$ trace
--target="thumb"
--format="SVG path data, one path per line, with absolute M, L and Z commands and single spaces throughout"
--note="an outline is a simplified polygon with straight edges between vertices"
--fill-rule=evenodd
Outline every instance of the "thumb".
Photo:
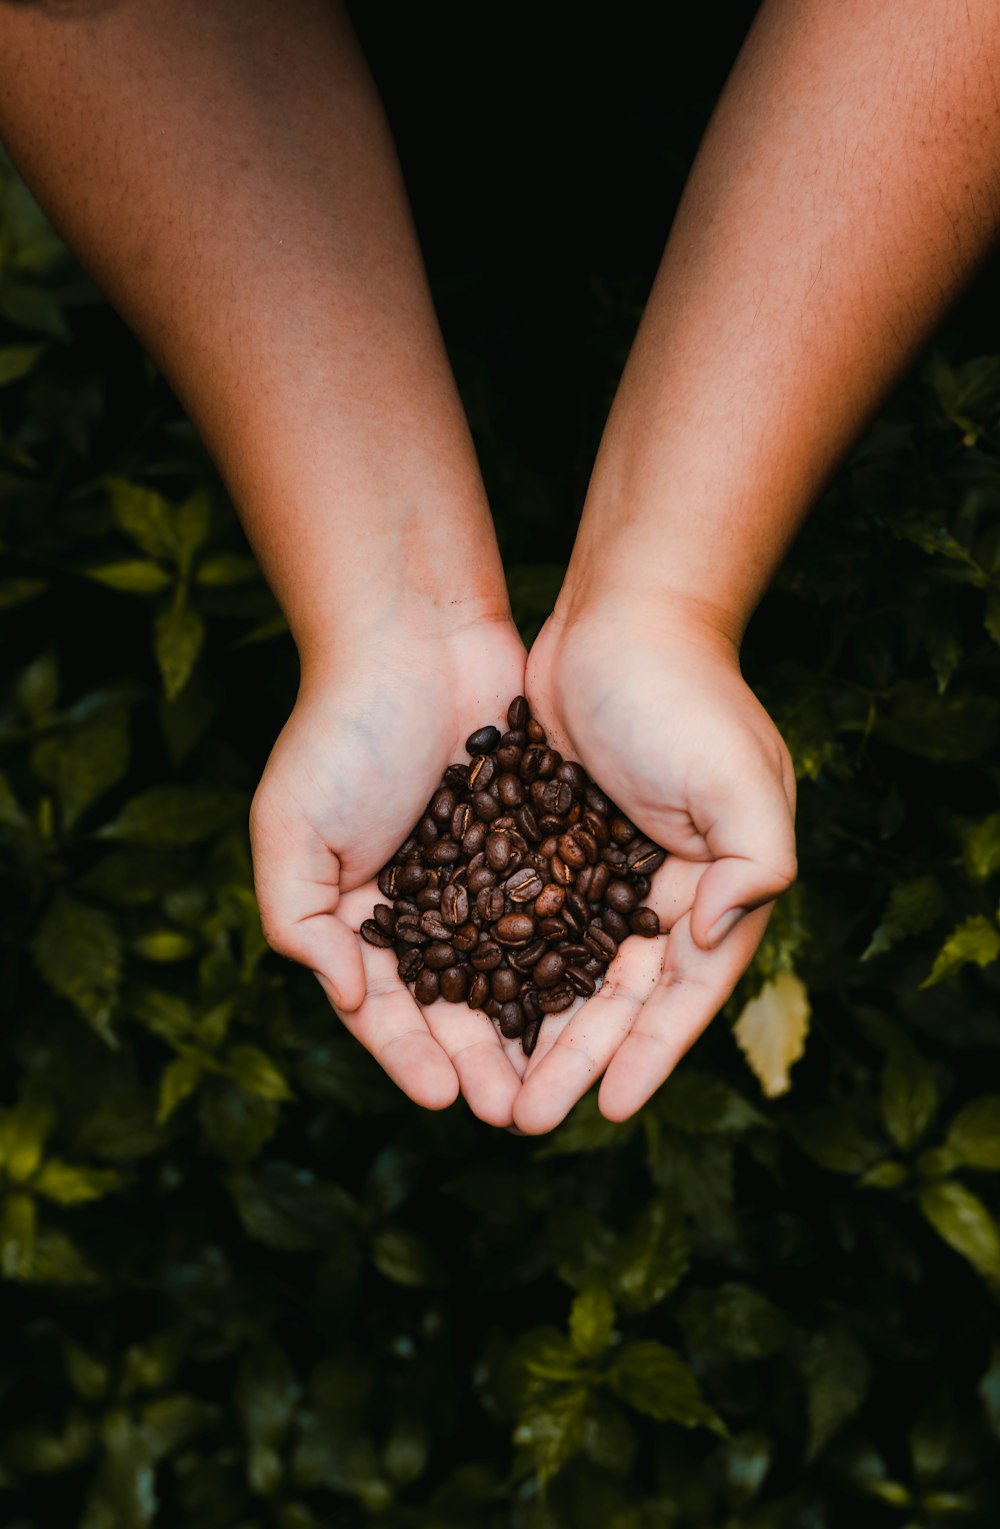
M 780 780 L 767 773 L 741 785 L 740 790 L 727 800 L 718 817 L 704 834 L 713 858 L 700 879 L 692 909 L 690 931 L 696 944 L 707 950 L 716 948 L 746 912 L 772 901 L 791 886 L 796 879 L 797 865 L 792 811 Z

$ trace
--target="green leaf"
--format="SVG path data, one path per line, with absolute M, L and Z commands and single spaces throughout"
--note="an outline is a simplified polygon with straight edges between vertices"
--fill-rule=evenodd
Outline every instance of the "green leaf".
M 200 654 L 205 634 L 204 624 L 200 616 L 185 601 L 180 591 L 172 604 L 159 612 L 154 620 L 154 648 L 164 684 L 164 692 L 168 700 L 174 700 L 183 690 L 189 679 Z
M 47 649 L 20 672 L 15 683 L 15 693 L 19 709 L 35 723 L 43 721 L 55 706 L 59 693 L 59 665 L 54 649 Z
M 350 1246 L 356 1237 L 357 1207 L 350 1195 L 336 1184 L 319 1181 L 312 1172 L 282 1162 L 270 1161 L 257 1170 L 233 1174 L 230 1179 L 230 1188 L 246 1231 L 253 1238 L 281 1251 L 301 1251 L 316 1247 L 335 1251 L 343 1244 Z M 400 1268 L 407 1261 L 401 1255 Z
M 47 580 L 29 577 L 12 577 L 0 580 L 0 611 L 14 609 L 35 599 L 49 587 Z
M 734 1027 L 735 1038 L 767 1097 L 774 1098 L 790 1088 L 789 1068 L 803 1055 L 809 1028 L 811 1010 L 805 986 L 793 972 L 783 972 L 764 985 L 759 995 L 744 1007 Z
M 195 1091 L 204 1071 L 202 1059 L 197 1053 L 191 1052 L 173 1059 L 161 1076 L 156 1118 L 157 1125 L 164 1125 L 183 1101 Z
M 38 776 L 54 789 L 61 808 L 63 824 L 66 829 L 72 828 L 86 809 L 121 779 L 128 767 L 131 750 L 127 709 L 116 704 L 106 707 L 74 726 L 59 729 L 39 741 L 32 752 L 32 766 Z
M 186 574 L 190 568 L 195 554 L 203 545 L 210 535 L 213 517 L 211 496 L 207 489 L 203 487 L 197 489 L 179 505 L 175 513 L 175 522 L 178 562 L 181 571 Z
M 537 1153 L 541 1159 L 580 1152 L 598 1151 L 623 1143 L 631 1137 L 637 1126 L 636 1116 L 622 1123 L 611 1122 L 602 1115 L 597 1105 L 596 1091 L 592 1090 L 581 1098 L 564 1121 L 548 1137 Z
M 99 1278 L 97 1272 L 76 1245 L 64 1234 L 49 1228 L 40 1228 L 36 1234 L 31 1269 L 22 1276 L 32 1283 L 70 1287 L 95 1285 Z
M 648 1310 L 663 1300 L 678 1284 L 687 1270 L 690 1258 L 690 1239 L 682 1216 L 676 1204 L 664 1196 L 652 1199 L 631 1232 L 619 1240 L 609 1261 L 608 1276 L 613 1291 L 627 1311 L 636 1313 Z
M 995 812 L 967 828 L 963 835 L 963 849 L 965 868 L 971 880 L 983 883 L 1000 870 L 1000 812 Z
M 287 1357 L 277 1343 L 267 1342 L 248 1350 L 241 1361 L 235 1394 L 236 1406 L 247 1441 L 247 1475 L 251 1490 L 260 1495 L 271 1496 L 279 1489 L 284 1470 L 281 1449 L 296 1413 L 302 1393 Z
M 803 1151 L 822 1167 L 832 1172 L 853 1175 L 862 1174 L 885 1154 L 882 1145 L 847 1107 L 832 1105 L 820 1105 L 793 1118 L 788 1123 L 789 1132 Z
M 214 835 L 231 822 L 239 812 L 246 810 L 247 803 L 242 793 L 205 787 L 183 787 L 164 786 L 153 788 L 130 800 L 116 819 L 98 831 L 102 838 L 159 848 L 172 848 L 192 845 Z
M 577 1351 L 584 1359 L 599 1359 L 610 1346 L 615 1324 L 615 1313 L 614 1304 L 608 1291 L 600 1286 L 592 1285 L 579 1292 L 575 1297 L 570 1311 L 569 1326 L 570 1340 Z
M 695 1375 L 678 1353 L 655 1340 L 639 1340 L 626 1346 L 613 1360 L 608 1377 L 613 1390 L 625 1401 L 637 1410 L 662 1422 L 675 1422 L 685 1427 L 706 1426 L 724 1435 L 725 1426 L 714 1410 L 704 1402 Z
M 514 1433 L 514 1442 L 523 1449 L 531 1460 L 541 1486 L 551 1480 L 581 1448 L 584 1440 L 588 1392 L 583 1386 L 562 1388 L 529 1407 L 519 1418 Z
M 935 877 L 928 875 L 900 882 L 892 889 L 884 914 L 860 959 L 865 962 L 885 952 L 904 938 L 925 932 L 946 912 L 946 901 L 942 887 Z
M 881 1106 L 886 1127 L 895 1144 L 904 1152 L 912 1150 L 925 1132 L 936 1114 L 939 1100 L 935 1070 L 932 1065 L 907 1043 L 898 1041 L 891 1047 L 882 1077 Z
M 172 579 L 162 566 L 152 561 L 126 560 L 114 563 L 86 567 L 82 571 L 86 577 L 118 591 L 138 593 L 158 592 L 171 584 Z
M 1000 1230 L 983 1202 L 957 1180 L 940 1180 L 925 1185 L 920 1189 L 919 1204 L 925 1216 L 944 1241 L 969 1262 L 992 1288 L 1000 1288 Z
M 279 1107 L 274 1102 L 249 1094 L 228 1079 L 219 1077 L 212 1079 L 202 1091 L 199 1102 L 200 1123 L 208 1144 L 224 1161 L 243 1167 L 253 1160 L 274 1134 L 279 1124 Z
M 12 1107 L 0 1113 L 0 1167 L 8 1180 L 16 1184 L 26 1184 L 36 1172 L 42 1159 L 45 1143 L 55 1120 L 54 1106 L 50 1101 L 28 1092 Z
M 253 581 L 260 578 L 260 570 L 254 559 L 240 554 L 224 552 L 205 558 L 198 566 L 195 577 L 198 584 L 213 587 L 222 587 Z
M 52 900 L 36 932 L 32 947 L 35 963 L 41 976 L 54 991 L 71 1002 L 107 1044 L 116 1045 L 111 1021 L 119 990 L 122 962 L 121 942 L 114 923 L 106 913 L 60 892 Z
M 875 730 L 888 744 L 936 763 L 976 762 L 992 750 L 1000 725 L 1000 702 L 981 694 L 941 694 L 930 686 L 918 683 L 911 686 L 900 684 L 892 694 L 891 709 L 877 718 Z
M 0 387 L 4 387 L 24 377 L 34 369 L 48 347 L 45 343 L 38 344 L 0 346 Z
M 719 1078 L 690 1066 L 685 1063 L 668 1078 L 655 1097 L 655 1109 L 670 1126 L 691 1134 L 710 1132 L 738 1132 L 757 1126 L 768 1126 L 768 1120 L 736 1091 Z
M 80 1345 L 67 1337 L 63 1343 L 63 1355 L 69 1381 L 77 1395 L 88 1400 L 97 1400 L 107 1394 L 111 1379 L 109 1367 L 96 1359 Z
M 802 1355 L 801 1368 L 806 1391 L 809 1425 L 806 1458 L 812 1460 L 821 1452 L 849 1418 L 859 1410 L 867 1393 L 870 1377 L 870 1367 L 864 1351 L 853 1336 L 845 1328 L 833 1326 L 812 1334 Z
M 700 1355 L 707 1355 L 717 1364 L 760 1359 L 784 1351 L 790 1340 L 788 1323 L 776 1306 L 761 1292 L 739 1282 L 727 1282 L 715 1287 L 707 1287 L 694 1291 L 684 1302 L 681 1317 L 689 1348 L 697 1363 Z
M 238 1045 L 230 1048 L 226 1056 L 226 1067 L 229 1074 L 244 1090 L 262 1098 L 278 1102 L 290 1100 L 294 1095 L 286 1080 L 274 1062 L 259 1048 L 248 1045 Z
M 31 1279 L 34 1271 L 36 1236 L 36 1206 L 32 1195 L 24 1193 L 12 1193 L 6 1195 L 0 1204 L 0 1276 L 9 1279 Z
M 96 1200 L 122 1187 L 126 1181 L 122 1175 L 113 1170 L 79 1166 L 63 1162 L 57 1159 L 50 1159 L 43 1166 L 33 1182 L 32 1187 L 37 1193 L 61 1205 L 72 1205 Z
M 974 915 L 967 918 L 954 929 L 939 951 L 929 975 L 920 985 L 921 990 L 933 986 L 957 972 L 964 965 L 973 963 L 983 968 L 992 964 L 1000 954 L 1000 934 L 995 921 L 981 915 Z
M 170 505 L 161 495 L 117 477 L 111 477 L 105 480 L 110 492 L 112 507 L 119 527 L 148 557 L 173 562 L 177 554 L 177 539 Z
M 1000 1171 L 1000 1092 L 981 1096 L 967 1103 L 952 1120 L 945 1141 L 945 1152 L 951 1164 Z
M 421 1286 L 429 1284 L 435 1276 L 435 1266 L 426 1243 L 417 1235 L 399 1228 L 386 1227 L 376 1233 L 372 1247 L 372 1255 L 375 1266 L 382 1275 L 394 1283 L 405 1286 Z
M 429 1440 L 427 1427 L 415 1417 L 404 1417 L 396 1420 L 387 1437 L 382 1452 L 383 1463 L 388 1476 L 399 1485 L 407 1486 L 420 1479 L 426 1470 L 429 1454 Z
M 97 1430 L 95 1420 L 74 1409 L 67 1418 L 60 1432 L 52 1431 L 42 1422 L 33 1422 L 11 1430 L 5 1443 L 4 1458 L 15 1470 L 31 1475 L 56 1475 L 69 1471 L 83 1463 L 93 1453 Z
M 166 964 L 183 960 L 191 956 L 198 948 L 198 942 L 189 935 L 180 931 L 168 928 L 149 931 L 134 938 L 130 943 L 130 949 L 139 956 L 147 960 Z

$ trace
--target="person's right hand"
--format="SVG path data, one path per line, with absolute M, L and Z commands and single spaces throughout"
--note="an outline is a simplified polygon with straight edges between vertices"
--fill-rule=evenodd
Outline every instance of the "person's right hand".
M 482 1012 L 442 1001 L 423 1009 L 396 973 L 396 953 L 366 945 L 356 932 L 382 897 L 374 878 L 418 821 L 447 764 L 464 757 L 464 739 L 477 727 L 504 721 L 509 700 L 523 691 L 525 654 L 514 627 L 507 621 L 483 620 L 456 628 L 446 637 L 385 628 L 339 660 L 334 672 L 307 670 L 293 711 L 272 752 L 252 805 L 251 830 L 256 888 L 265 936 L 275 950 L 311 968 L 344 1023 L 410 1098 L 426 1108 L 445 1108 L 461 1090 L 473 1112 L 492 1125 L 509 1126 L 525 1063 L 518 1041 L 504 1041 Z

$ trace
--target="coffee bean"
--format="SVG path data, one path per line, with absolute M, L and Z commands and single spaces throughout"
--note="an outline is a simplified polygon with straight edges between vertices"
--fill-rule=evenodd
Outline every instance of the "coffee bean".
M 569 811 L 572 805 L 572 790 L 565 782 L 551 780 L 545 782 L 542 794 L 542 802 L 545 811 L 558 815 L 563 816 Z
M 621 845 L 628 845 L 637 837 L 637 830 L 630 820 L 622 814 L 615 814 L 611 819 L 609 825 L 611 836 L 615 842 Z
M 591 996 L 596 991 L 596 981 L 589 973 L 579 967 L 570 966 L 567 972 L 567 983 L 577 995 L 585 997 Z
M 468 967 L 462 966 L 451 966 L 439 972 L 439 980 L 440 996 L 449 1002 L 455 1003 L 464 1002 L 468 994 L 470 983 L 470 973 Z
M 550 917 L 539 921 L 538 928 L 539 935 L 549 941 L 558 941 L 566 938 L 568 934 L 568 927 L 562 919 L 557 917 Z
M 614 870 L 621 870 L 627 867 L 627 859 L 626 852 L 617 846 L 608 846 L 599 851 L 599 861 Z
M 496 939 L 505 945 L 527 944 L 535 934 L 535 921 L 530 915 L 518 912 L 512 912 L 502 916 L 495 924 L 494 931 Z
M 545 941 L 539 938 L 523 948 L 513 950 L 508 957 L 510 966 L 523 973 L 529 972 L 534 965 L 545 953 L 547 947 Z
M 363 921 L 360 927 L 361 936 L 369 944 L 378 948 L 390 948 L 394 945 L 392 935 L 383 931 L 373 918 Z
M 432 910 L 436 911 L 440 908 L 441 892 L 439 888 L 427 885 L 418 892 L 414 898 L 415 904 L 422 913 Z
M 661 933 L 659 917 L 653 909 L 648 907 L 638 907 L 631 912 L 628 921 L 629 927 L 632 933 L 646 937 L 653 937 Z
M 564 833 L 558 840 L 558 851 L 562 861 L 568 866 L 575 870 L 579 869 L 587 864 L 588 857 L 583 846 L 573 833 Z
M 428 1005 L 436 1001 L 440 993 L 439 979 L 436 971 L 430 970 L 425 967 L 420 973 L 416 980 L 414 987 L 414 995 L 418 1003 Z
M 496 761 L 500 770 L 505 773 L 516 773 L 519 767 L 523 750 L 516 744 L 502 742 L 495 755 Z
M 492 758 L 484 754 L 474 759 L 469 768 L 468 775 L 468 786 L 470 790 L 484 790 L 489 787 L 493 780 L 496 772 L 496 765 Z
M 555 778 L 570 785 L 575 793 L 582 794 L 588 783 L 588 777 L 584 769 L 578 762 L 562 760 L 555 770 Z
M 515 1039 L 522 1035 L 525 1025 L 525 1017 L 522 1005 L 517 1000 L 502 1002 L 499 1014 L 497 1018 L 500 1031 L 505 1038 Z
M 483 822 L 489 824 L 501 815 L 501 806 L 498 800 L 487 791 L 477 791 L 472 799 L 472 804 L 479 819 Z
M 470 895 L 477 896 L 481 891 L 497 886 L 497 872 L 487 865 L 483 865 L 470 872 L 468 879 L 468 888 Z
M 435 821 L 442 824 L 449 824 L 457 803 L 457 798 L 454 790 L 446 786 L 442 786 L 436 791 L 431 799 L 430 808 L 430 814 Z
M 483 972 L 475 972 L 470 981 L 469 990 L 467 997 L 467 1002 L 470 1008 L 481 1009 L 489 996 L 489 979 Z
M 425 947 L 423 953 L 425 967 L 437 971 L 443 970 L 455 963 L 455 951 L 450 943 L 434 942 Z
M 385 933 L 392 934 L 395 925 L 396 916 L 392 908 L 385 904 L 377 904 L 373 911 L 373 917 L 380 930 Z
M 584 965 L 590 958 L 591 952 L 584 944 L 577 942 L 567 943 L 560 947 L 560 951 L 568 965 Z
M 564 958 L 557 950 L 550 950 L 535 963 L 532 973 L 532 980 L 539 989 L 545 989 L 553 987 L 560 983 L 566 970 L 566 963 Z
M 631 875 L 631 884 L 641 904 L 648 897 L 651 887 L 651 881 L 649 876 L 645 875 L 638 875 L 633 872 Z
M 474 923 L 468 922 L 455 929 L 450 938 L 450 942 L 459 953 L 466 953 L 472 950 L 478 942 L 480 932 Z
M 591 871 L 585 900 L 592 904 L 600 903 L 603 899 L 611 880 L 611 871 L 607 865 L 599 862 Z
M 488 939 L 473 950 L 470 956 L 470 964 L 476 971 L 483 972 L 493 971 L 500 966 L 503 956 L 500 946 L 493 939 Z
M 547 779 L 554 775 L 556 770 L 562 762 L 562 756 L 550 747 L 545 747 L 538 763 L 538 778 Z
M 494 830 L 488 834 L 485 847 L 488 864 L 493 871 L 500 872 L 505 871 L 511 859 L 512 844 L 509 834 L 505 832 L 498 832 Z
M 487 831 L 486 824 L 477 820 L 471 824 L 464 834 L 462 842 L 463 852 L 470 857 L 482 851 Z
M 527 735 L 533 742 L 540 743 L 544 743 L 546 738 L 544 729 L 536 719 L 530 717 L 525 725 Z
M 592 953 L 594 957 L 609 963 L 617 953 L 617 945 L 613 938 L 599 925 L 592 923 L 588 928 L 583 938 L 583 942 Z
M 498 1020 L 502 1010 L 502 1006 L 499 1001 L 489 996 L 482 1006 L 486 1014 L 492 1019 Z
M 529 708 L 525 697 L 521 695 L 514 698 L 508 707 L 507 716 L 508 727 L 513 730 L 524 730 L 530 717 Z
M 553 883 L 543 886 L 534 903 L 534 910 L 537 916 L 542 919 L 552 917 L 559 913 L 566 899 L 565 889 Z
M 504 892 L 500 887 L 493 886 L 484 888 L 478 892 L 476 899 L 476 910 L 484 921 L 492 923 L 501 917 L 504 912 L 506 904 Z
M 452 789 L 458 791 L 465 789 L 467 776 L 467 766 L 456 763 L 448 766 L 444 773 L 443 783 Z
M 517 998 L 521 990 L 522 984 L 522 979 L 521 975 L 509 967 L 502 966 L 491 973 L 490 981 L 492 996 L 502 1003 L 508 1002 Z
M 527 733 L 524 729 L 515 729 L 511 728 L 501 736 L 500 747 L 507 746 L 517 746 L 523 750 L 528 740 Z
M 592 911 L 585 900 L 574 890 L 567 895 L 562 914 L 565 921 L 568 913 L 577 920 L 581 928 L 586 926 L 591 917 Z
M 419 844 L 426 849 L 440 837 L 441 828 L 434 818 L 428 815 L 421 820 L 417 830 L 417 837 Z
M 517 870 L 504 881 L 503 887 L 507 897 L 513 902 L 519 904 L 533 902 L 542 890 L 544 884 L 538 872 L 530 865 Z
M 420 928 L 434 941 L 449 941 L 451 934 L 449 926 L 442 919 L 439 913 L 432 910 L 427 910 L 421 914 L 419 921 Z
M 629 869 L 641 873 L 650 875 L 663 864 L 666 858 L 666 851 L 644 840 L 640 845 L 632 849 L 627 856 L 627 862 Z
M 635 909 L 638 905 L 638 899 L 635 892 L 627 882 L 619 880 L 612 880 L 609 885 L 604 895 L 604 902 L 610 907 L 621 913 L 626 915 Z
M 383 896 L 390 898 L 394 897 L 397 891 L 398 871 L 397 866 L 386 866 L 379 874 L 377 880 L 378 887 Z
M 500 801 L 509 809 L 514 809 L 522 805 L 525 799 L 524 787 L 518 776 L 510 772 L 505 772 L 498 777 L 497 785 Z
M 609 844 L 610 836 L 609 827 L 606 819 L 600 814 L 588 809 L 583 815 L 582 820 L 585 828 L 595 839 L 599 847 L 605 847 Z
M 619 944 L 628 937 L 630 930 L 629 924 L 624 917 L 613 908 L 605 906 L 602 911 L 601 916 L 602 925 L 610 936 Z
M 469 894 L 466 887 L 452 882 L 441 891 L 440 911 L 442 919 L 447 925 L 457 925 L 464 924 L 468 918 L 469 908 Z
M 537 782 L 539 761 L 541 760 L 544 750 L 537 745 L 532 745 L 524 750 L 518 769 L 518 773 L 522 782 L 528 786 Z
M 418 921 L 421 912 L 416 903 L 404 898 L 397 898 L 394 908 L 397 920 L 407 918 Z
M 409 893 L 418 891 L 427 881 L 428 871 L 417 863 L 406 863 L 399 871 L 396 881 L 396 888 L 398 892 Z
M 497 748 L 501 739 L 500 730 L 494 726 L 485 726 L 475 731 L 467 738 L 465 746 L 467 752 L 471 755 L 487 755 Z
M 561 986 L 550 989 L 540 994 L 539 1002 L 544 1015 L 559 1013 L 570 1007 L 574 1000 L 575 993 L 568 983 Z
M 413 982 L 423 968 L 423 958 L 419 949 L 411 948 L 404 951 L 399 957 L 397 968 L 398 975 L 406 982 Z
M 473 811 L 468 802 L 461 802 L 455 808 L 450 821 L 450 829 L 451 837 L 458 842 L 462 841 L 467 831 L 474 821 Z
M 584 788 L 584 796 L 587 807 L 607 818 L 611 817 L 616 810 L 605 794 L 591 782 Z
M 429 866 L 440 867 L 451 865 L 458 861 L 462 853 L 460 845 L 449 838 L 442 838 L 428 849 L 425 856 L 426 862 Z M 407 867 L 406 872 L 411 868 Z
M 402 918 L 397 921 L 394 936 L 397 945 L 401 943 L 405 945 L 418 945 L 426 943 L 430 937 L 420 928 L 416 919 Z
M 542 837 L 535 814 L 530 806 L 524 805 L 518 809 L 514 816 L 519 831 L 527 841 L 536 845 Z

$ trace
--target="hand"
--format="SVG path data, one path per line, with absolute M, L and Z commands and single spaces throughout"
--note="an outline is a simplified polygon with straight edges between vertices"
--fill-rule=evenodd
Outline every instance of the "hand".
M 356 933 L 381 897 L 374 877 L 418 821 L 447 764 L 464 756 L 464 740 L 475 727 L 503 721 L 509 700 L 523 690 L 525 651 L 510 622 L 482 620 L 442 637 L 388 628 L 342 657 L 334 670 L 305 671 L 296 705 L 272 752 L 251 808 L 251 833 L 257 894 L 266 938 L 277 951 L 311 968 L 343 1022 L 412 1100 L 430 1109 L 447 1107 L 461 1090 L 475 1114 L 492 1124 L 508 1126 L 526 1060 L 517 1041 L 504 1041 L 484 1013 L 441 1001 L 422 1009 L 397 974 L 395 952 L 367 946 Z
M 568 621 L 553 615 L 538 637 L 528 661 L 527 698 L 556 748 L 583 763 L 596 781 L 644 833 L 670 851 L 668 860 L 655 875 L 648 902 L 659 913 L 664 934 L 655 939 L 629 939 L 612 963 L 599 993 L 579 1006 L 545 1021 L 513 1113 L 516 1126 L 531 1134 L 552 1129 L 602 1073 L 598 1107 L 609 1120 L 625 1120 L 653 1094 L 730 995 L 761 940 L 775 897 L 793 882 L 796 872 L 794 832 L 795 779 L 789 754 L 771 720 L 743 681 L 733 643 L 698 622 L 588 613 Z

